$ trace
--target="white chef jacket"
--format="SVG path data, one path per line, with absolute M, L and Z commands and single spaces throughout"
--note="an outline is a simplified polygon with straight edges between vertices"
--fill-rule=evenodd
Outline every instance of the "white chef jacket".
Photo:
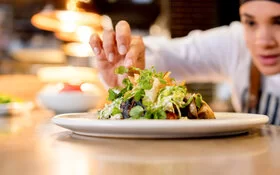
M 243 25 L 239 22 L 233 22 L 232 25 L 215 28 L 205 31 L 201 31 L 197 30 L 189 33 L 187 36 L 170 40 L 163 37 L 144 37 L 144 42 L 146 46 L 146 68 L 155 67 L 157 71 L 171 71 L 173 77 L 177 80 L 185 80 L 188 82 L 214 82 L 225 81 L 229 82 L 232 88 L 232 102 L 234 109 L 238 112 L 246 112 L 264 114 L 269 115 L 271 124 L 280 124 L 280 112 L 279 108 L 280 86 L 280 73 L 272 76 L 263 76 L 262 79 L 263 84 L 259 95 L 260 100 L 255 109 L 248 111 L 247 104 L 248 91 L 251 56 L 249 51 L 246 47 L 243 32 Z

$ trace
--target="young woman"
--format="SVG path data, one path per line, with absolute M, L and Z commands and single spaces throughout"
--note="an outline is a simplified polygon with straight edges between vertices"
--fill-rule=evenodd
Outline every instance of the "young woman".
M 120 84 L 122 78 L 114 74 L 114 69 L 120 65 L 131 66 L 136 66 L 140 68 L 155 66 L 158 71 L 171 71 L 173 76 L 177 79 L 184 79 L 189 82 L 192 81 L 200 82 L 229 81 L 232 86 L 232 102 L 234 107 L 237 112 L 249 112 L 269 115 L 271 124 L 280 124 L 280 109 L 279 111 L 280 86 L 280 0 L 242 0 L 240 8 L 240 12 L 241 22 L 234 22 L 229 26 L 225 26 L 212 29 L 205 31 L 193 31 L 188 36 L 169 40 L 164 38 L 142 38 L 138 36 L 131 36 L 130 28 L 128 23 L 124 21 L 120 21 L 116 26 L 115 31 L 105 31 L 102 40 L 96 35 L 92 35 L 90 44 L 97 58 L 97 67 L 100 73 L 102 80 L 109 86 L 114 86 Z

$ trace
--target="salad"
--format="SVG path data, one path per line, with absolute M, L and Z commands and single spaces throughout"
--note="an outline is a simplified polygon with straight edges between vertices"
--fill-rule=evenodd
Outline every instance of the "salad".
M 170 72 L 162 73 L 164 72 L 157 72 L 154 68 L 142 70 L 137 68 L 127 68 L 120 66 L 115 71 L 116 74 L 128 74 L 129 76 L 123 80 L 123 86 L 109 89 L 108 92 L 108 99 L 110 103 L 105 105 L 103 109 L 98 111 L 98 119 L 110 119 L 114 120 L 129 119 L 216 119 L 212 110 L 199 93 L 189 93 L 184 82 L 178 84 L 174 79 L 170 78 Z

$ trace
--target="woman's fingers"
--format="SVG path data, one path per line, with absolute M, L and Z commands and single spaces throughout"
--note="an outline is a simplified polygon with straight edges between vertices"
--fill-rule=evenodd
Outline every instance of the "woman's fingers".
M 115 29 L 116 31 L 116 39 L 118 51 L 120 55 L 125 55 L 129 49 L 131 38 L 131 30 L 129 24 L 125 21 L 121 20 L 123 21 L 118 22 Z
M 90 41 L 89 43 L 95 55 L 96 60 L 97 60 L 96 64 L 98 68 L 103 69 L 104 69 L 108 66 L 108 62 L 109 63 L 102 46 L 103 45 L 102 41 L 99 36 L 100 35 L 94 34 L 90 37 Z
M 104 30 L 103 37 L 103 48 L 106 56 L 109 62 L 113 62 L 114 60 L 117 56 L 116 47 L 115 34 L 116 33 L 112 30 L 107 31 L 109 30 L 105 31 Z
M 128 52 L 127 53 L 125 57 L 124 64 L 127 68 L 128 67 L 135 65 L 139 58 L 144 56 L 145 48 L 142 38 L 138 36 L 134 36 L 131 40 L 131 41 Z
M 99 36 L 95 34 L 90 38 L 90 44 L 95 54 L 97 59 L 102 62 L 102 64 L 106 63 L 107 61 L 111 62 L 112 66 L 116 63 L 121 63 L 118 61 L 122 61 L 121 65 L 122 64 L 127 67 L 134 66 L 136 65 L 144 59 L 144 55 L 145 49 L 144 44 L 141 37 L 131 36 L 131 30 L 129 24 L 125 21 L 120 21 L 116 26 L 116 33 L 112 30 L 108 30 L 104 31 L 102 41 Z M 121 59 L 123 60 L 116 60 Z
M 93 34 L 90 38 L 90 39 L 89 43 L 95 55 L 99 55 L 101 53 L 102 47 L 102 42 L 100 38 L 97 34 Z

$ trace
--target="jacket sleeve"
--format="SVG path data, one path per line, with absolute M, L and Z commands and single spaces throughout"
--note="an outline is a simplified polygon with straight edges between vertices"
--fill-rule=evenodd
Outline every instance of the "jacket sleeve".
M 148 37 L 143 39 L 146 46 L 146 68 L 153 66 L 159 71 L 171 71 L 173 77 L 179 80 L 185 80 L 188 82 L 215 82 L 223 80 L 230 77 L 234 72 L 237 65 L 240 53 L 245 47 L 243 36 L 243 30 L 242 25 L 238 22 L 233 22 L 232 25 L 219 27 L 204 31 L 200 31 L 198 30 L 190 32 L 186 37 L 172 39 Z

